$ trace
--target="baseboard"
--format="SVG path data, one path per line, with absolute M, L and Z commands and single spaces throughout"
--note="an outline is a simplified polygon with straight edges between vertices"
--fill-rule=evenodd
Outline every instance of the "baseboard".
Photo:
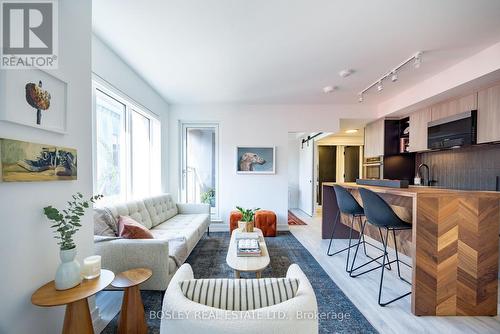
M 227 232 L 229 231 L 229 227 L 228 225 L 223 223 L 224 222 L 211 222 L 210 226 L 210 232 Z

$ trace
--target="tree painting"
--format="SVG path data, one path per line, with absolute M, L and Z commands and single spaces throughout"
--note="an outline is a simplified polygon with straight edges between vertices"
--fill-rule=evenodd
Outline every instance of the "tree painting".
M 41 110 L 48 110 L 50 106 L 50 102 L 51 96 L 49 92 L 42 89 L 42 81 L 39 81 L 38 86 L 34 83 L 27 83 L 25 87 L 26 93 L 26 100 L 28 104 L 37 110 L 37 125 L 41 125 Z

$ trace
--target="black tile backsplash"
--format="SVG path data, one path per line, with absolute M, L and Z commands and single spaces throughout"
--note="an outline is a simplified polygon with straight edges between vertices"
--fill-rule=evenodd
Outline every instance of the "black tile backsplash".
M 495 145 L 490 145 L 476 146 L 451 150 L 438 151 L 421 153 L 417 154 L 416 159 L 416 164 L 417 168 L 421 163 L 426 163 L 431 169 L 431 179 L 436 180 L 436 185 L 440 187 L 455 189 L 472 190 L 495 190 L 496 186 L 496 177 L 500 175 L 500 144 Z M 425 172 L 423 176 L 426 177 Z

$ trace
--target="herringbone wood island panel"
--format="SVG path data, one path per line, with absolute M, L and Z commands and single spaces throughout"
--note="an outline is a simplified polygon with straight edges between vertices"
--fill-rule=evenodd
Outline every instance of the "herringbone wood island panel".
M 498 195 L 480 192 L 461 192 L 446 194 L 417 194 L 417 221 L 413 229 L 415 237 L 415 255 L 413 273 L 413 296 L 412 301 L 413 313 L 419 315 L 497 315 L 498 274 L 498 242 L 500 211 Z
M 399 233 L 397 237 L 398 249 L 412 257 L 412 313 L 419 316 L 437 316 L 460 315 L 480 316 L 497 315 L 500 214 L 500 193 L 483 191 L 464 191 L 422 187 L 413 187 L 402 189 L 367 186 L 360 186 L 354 183 L 340 183 L 339 185 L 346 187 L 362 205 L 357 188 L 364 187 L 380 194 L 402 219 L 412 224 L 411 234 Z M 368 231 L 368 235 L 378 240 L 378 231 Z M 333 212 L 323 213 L 323 217 L 334 217 L 337 212 Z M 327 187 L 331 187 L 334 183 L 323 183 Z M 327 222 L 334 219 L 324 219 L 323 223 Z M 335 203 L 332 207 L 338 209 Z M 342 220 L 345 225 L 348 220 Z M 335 201 L 334 195 L 330 200 Z M 389 246 L 394 247 L 390 241 Z

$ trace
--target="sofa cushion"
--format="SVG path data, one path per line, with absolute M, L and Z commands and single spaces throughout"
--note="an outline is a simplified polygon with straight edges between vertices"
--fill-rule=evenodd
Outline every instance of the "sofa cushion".
M 94 235 L 101 236 L 112 237 L 116 237 L 118 234 L 117 222 L 108 208 L 94 208 Z
M 253 310 L 282 303 L 296 296 L 299 280 L 295 278 L 265 278 L 263 279 L 196 279 L 186 280 L 179 282 L 181 290 L 185 297 L 196 303 L 225 310 L 236 311 L 242 311 Z
M 118 228 L 119 236 L 123 238 L 130 239 L 152 239 L 154 238 L 147 228 L 136 221 L 130 217 L 126 216 L 120 216 L 118 223 Z
M 187 247 L 189 254 L 193 250 L 200 238 L 199 237 L 198 231 L 196 226 L 190 226 L 183 228 L 165 228 L 161 229 L 157 228 L 153 228 L 150 232 L 151 232 L 155 239 L 168 240 L 181 238 L 185 239 Z
M 152 224 L 153 227 L 156 226 L 177 215 L 178 211 L 177 207 L 172 198 L 169 194 L 164 194 L 162 195 L 156 196 L 144 199 L 144 203 L 151 216 Z
M 143 201 L 139 200 L 140 201 L 131 201 L 111 206 L 106 207 L 112 214 L 114 218 L 118 221 L 120 216 L 128 216 L 130 217 L 145 227 L 149 229 L 153 227 L 150 215 Z
M 157 229 L 180 229 L 191 226 L 196 227 L 199 233 L 198 235 L 202 236 L 206 230 L 207 225 L 210 221 L 209 214 L 178 214 L 165 222 L 155 227 Z

